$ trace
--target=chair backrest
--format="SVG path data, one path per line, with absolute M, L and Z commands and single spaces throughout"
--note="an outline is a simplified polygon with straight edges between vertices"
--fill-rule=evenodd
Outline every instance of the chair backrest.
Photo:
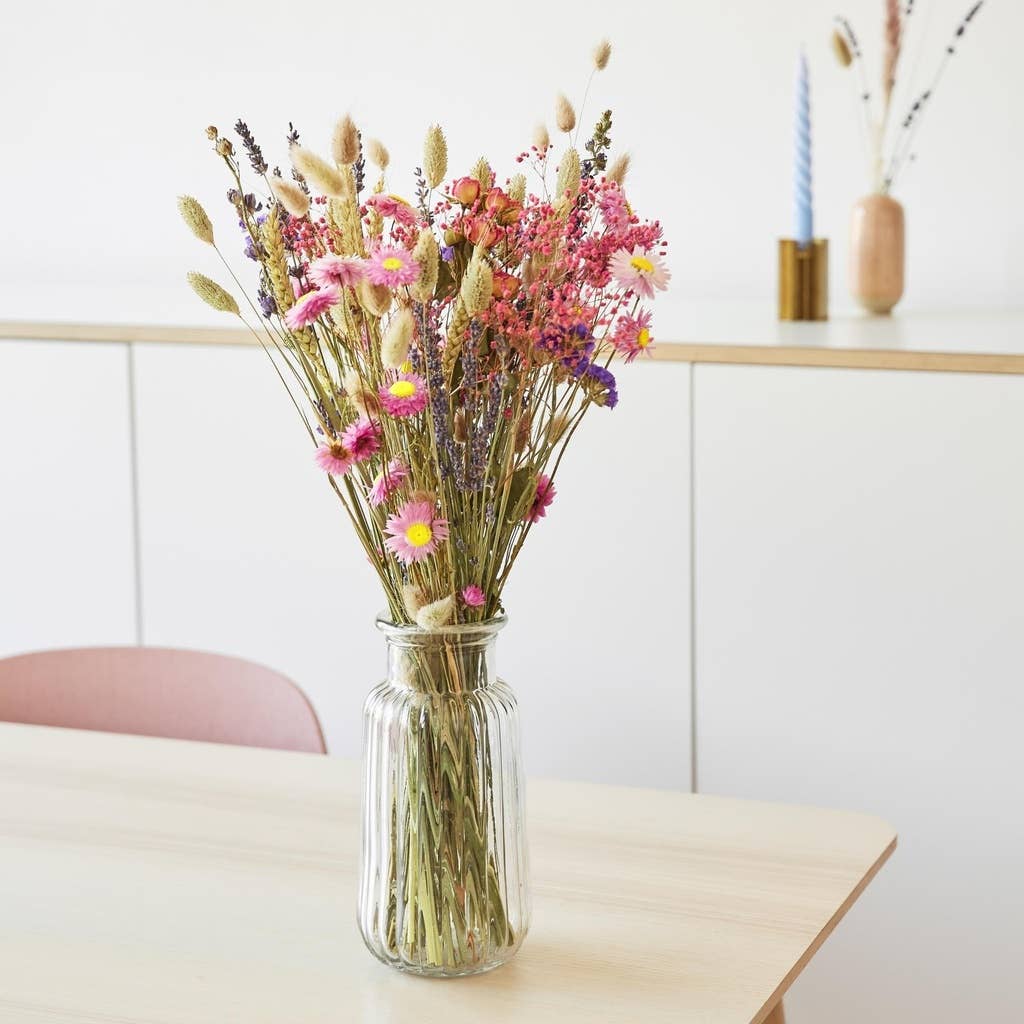
M 0 659 L 0 721 L 43 725 L 319 753 L 326 752 L 321 726 L 308 699 L 292 681 L 272 669 L 235 657 L 185 650 L 139 647 L 98 647 L 37 652 Z

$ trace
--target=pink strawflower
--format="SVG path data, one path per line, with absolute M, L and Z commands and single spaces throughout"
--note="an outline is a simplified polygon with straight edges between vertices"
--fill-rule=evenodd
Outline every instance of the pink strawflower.
M 410 501 L 388 518 L 385 531 L 389 535 L 384 544 L 401 562 L 407 565 L 430 556 L 440 543 L 448 538 L 448 521 L 435 518 L 433 503 L 425 501 Z
M 469 584 L 461 592 L 461 596 L 463 601 L 467 607 L 476 608 L 483 606 L 486 600 L 483 590 L 475 584 Z
M 376 210 L 382 217 L 391 218 L 399 223 L 407 225 L 413 225 L 417 223 L 418 217 L 416 212 L 409 203 L 400 197 L 392 194 L 376 193 L 367 200 L 366 205 Z
M 287 327 L 292 330 L 297 330 L 307 326 L 316 320 L 340 299 L 340 292 L 335 286 L 323 289 L 307 292 L 289 309 L 284 318 Z
M 407 249 L 396 246 L 381 246 L 372 252 L 366 264 L 366 277 L 374 284 L 395 287 L 412 284 L 419 278 L 420 266 Z
M 409 475 L 409 470 L 401 460 L 396 458 L 390 461 L 386 468 L 381 470 L 374 479 L 369 492 L 368 499 L 372 506 L 377 507 L 385 503 L 400 487 Z
M 362 418 L 350 424 L 344 432 L 341 439 L 343 444 L 349 451 L 354 462 L 361 462 L 369 458 L 380 449 L 380 427 L 370 419 Z
M 609 230 L 615 233 L 621 233 L 629 227 L 631 215 L 624 195 L 619 188 L 613 186 L 603 192 L 599 200 L 599 207 L 604 223 Z
M 642 311 L 636 317 L 625 315 L 621 316 L 617 323 L 612 339 L 614 347 L 624 356 L 627 363 L 631 362 L 641 353 L 649 354 L 654 345 L 654 341 L 650 331 L 651 315 L 649 311 Z
M 400 373 L 395 381 L 389 385 L 380 386 L 379 394 L 383 408 L 389 415 L 400 417 L 415 415 L 425 408 L 428 398 L 425 381 L 416 373 Z
M 556 494 L 556 490 L 549 476 L 541 473 L 537 482 L 535 498 L 525 517 L 526 520 L 532 524 L 545 517 L 547 508 L 552 504 Z
M 314 457 L 319 467 L 329 474 L 336 476 L 344 476 L 351 468 L 355 461 L 351 452 L 342 441 L 334 441 L 321 443 L 316 450 Z
M 612 254 L 609 263 L 609 271 L 621 285 L 647 298 L 653 298 L 656 290 L 665 290 L 671 275 L 658 254 L 651 250 L 634 247 L 632 251 L 621 249 Z
M 317 259 L 309 265 L 307 273 L 311 281 L 322 289 L 344 286 L 353 287 L 365 276 L 365 266 L 361 259 L 353 257 L 346 258 L 330 253 Z

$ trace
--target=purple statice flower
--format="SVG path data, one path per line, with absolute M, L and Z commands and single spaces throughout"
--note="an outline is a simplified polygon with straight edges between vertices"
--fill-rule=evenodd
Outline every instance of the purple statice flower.
M 579 378 L 586 378 L 583 382 L 584 386 L 588 391 L 596 390 L 603 400 L 598 403 L 612 409 L 618 404 L 617 382 L 613 374 L 605 368 L 593 363 L 588 359 L 582 359 L 574 370 L 574 375 Z
M 261 287 L 258 292 L 258 301 L 264 317 L 268 319 L 277 312 L 277 304 L 274 296 Z
M 443 246 L 440 251 L 443 261 L 449 262 L 453 259 L 454 253 L 454 246 Z

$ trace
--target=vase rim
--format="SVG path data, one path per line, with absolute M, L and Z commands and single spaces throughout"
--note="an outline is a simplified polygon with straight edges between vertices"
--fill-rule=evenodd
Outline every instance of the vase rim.
M 454 623 L 433 629 L 426 629 L 414 624 L 394 623 L 387 612 L 380 612 L 375 621 L 376 626 L 388 639 L 413 640 L 434 636 L 446 636 L 460 639 L 469 639 L 489 637 L 493 636 L 507 625 L 507 616 L 503 614 L 485 620 L 465 623 Z

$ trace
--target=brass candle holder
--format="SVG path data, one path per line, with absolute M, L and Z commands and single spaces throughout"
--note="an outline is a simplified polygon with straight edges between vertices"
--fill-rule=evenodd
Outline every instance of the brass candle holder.
M 809 320 L 828 320 L 828 239 L 815 239 L 802 249 L 794 239 L 780 239 L 778 253 L 778 318 L 784 321 Z

